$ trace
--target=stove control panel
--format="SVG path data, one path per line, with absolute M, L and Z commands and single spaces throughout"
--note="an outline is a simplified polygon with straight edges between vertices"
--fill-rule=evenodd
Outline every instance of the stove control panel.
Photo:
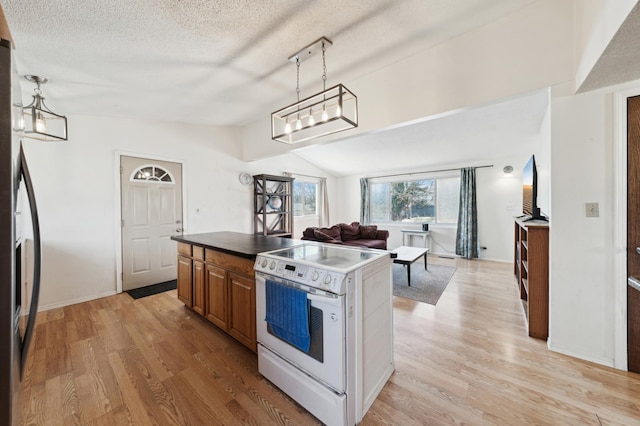
M 346 274 L 315 267 L 294 262 L 289 262 L 282 260 L 277 260 L 258 255 L 254 267 L 256 271 L 282 278 L 295 282 L 339 294 L 344 294 L 346 291 L 346 285 L 345 280 Z

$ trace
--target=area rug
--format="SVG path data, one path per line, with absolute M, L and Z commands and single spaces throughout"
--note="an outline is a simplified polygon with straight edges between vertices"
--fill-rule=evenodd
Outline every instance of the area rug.
M 161 283 L 138 288 L 126 291 L 132 298 L 137 299 L 171 290 L 176 289 L 177 287 L 177 280 L 173 280 Z
M 433 305 L 435 306 L 447 286 L 456 269 L 455 267 L 435 265 L 428 264 L 428 270 L 425 271 L 423 263 L 414 263 L 411 268 L 411 286 L 407 286 L 407 274 L 406 267 L 400 264 L 393 264 L 393 295 L 402 297 Z

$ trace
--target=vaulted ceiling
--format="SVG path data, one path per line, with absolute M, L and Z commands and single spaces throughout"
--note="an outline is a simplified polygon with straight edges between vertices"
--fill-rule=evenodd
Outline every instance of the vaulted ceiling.
M 42 89 L 51 109 L 65 113 L 134 117 L 202 124 L 242 126 L 264 117 L 295 99 L 296 66 L 286 59 L 291 55 L 323 35 L 335 42 L 327 51 L 328 83 L 348 82 L 447 40 L 501 18 L 534 2 L 530 0 L 236 0 L 112 0 L 99 2 L 83 0 L 0 0 L 16 43 L 19 73 L 45 76 L 51 81 Z M 320 91 L 322 67 L 318 56 L 302 63 L 300 80 L 302 95 Z M 24 81 L 24 93 L 31 93 L 31 85 Z

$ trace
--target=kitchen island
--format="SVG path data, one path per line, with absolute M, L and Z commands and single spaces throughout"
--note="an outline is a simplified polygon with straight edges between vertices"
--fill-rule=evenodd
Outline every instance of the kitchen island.
M 178 299 L 195 312 L 236 339 L 256 353 L 255 288 L 255 277 L 253 267 L 258 253 L 299 245 L 301 241 L 284 238 L 264 236 L 225 231 L 177 236 L 170 237 L 177 242 L 177 285 Z

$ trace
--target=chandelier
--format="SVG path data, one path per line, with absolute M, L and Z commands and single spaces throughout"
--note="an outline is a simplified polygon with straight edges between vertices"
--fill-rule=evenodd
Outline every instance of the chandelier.
M 33 75 L 26 75 L 25 78 L 29 81 L 34 83 L 38 86 L 34 90 L 33 101 L 27 106 L 23 107 L 24 125 L 24 136 L 34 139 L 45 141 L 67 141 L 67 121 L 66 117 L 53 112 L 45 105 L 40 86 L 48 81 L 46 78 Z
M 358 125 L 357 97 L 342 84 L 326 89 L 327 72 L 325 51 L 333 43 L 326 38 L 322 37 L 293 55 L 288 59 L 296 64 L 297 72 L 296 92 L 297 96 L 297 102 L 272 113 L 271 118 L 272 139 L 284 143 L 291 144 L 305 141 L 357 127 Z M 300 100 L 300 63 L 320 51 L 322 52 L 322 77 L 323 91 L 304 99 Z

